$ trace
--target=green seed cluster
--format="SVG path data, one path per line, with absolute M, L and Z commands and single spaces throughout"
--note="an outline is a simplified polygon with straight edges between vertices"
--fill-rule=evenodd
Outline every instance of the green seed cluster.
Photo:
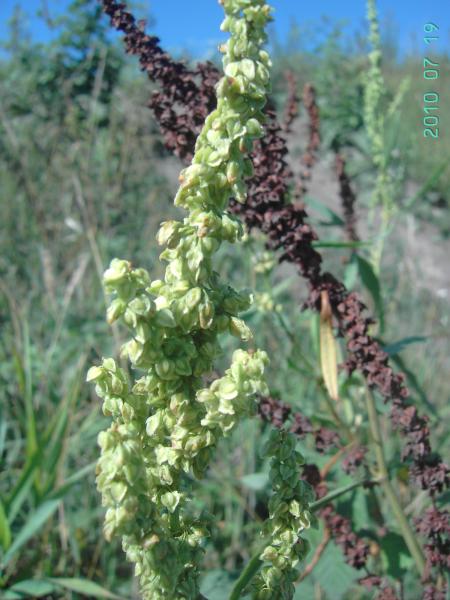
M 107 510 L 104 529 L 106 537 L 121 536 L 128 560 L 134 562 L 144 599 L 173 600 L 198 597 L 198 570 L 205 533 L 204 520 L 194 515 L 189 502 L 188 478 L 183 473 L 199 478 L 204 474 L 219 439 L 225 435 L 244 417 L 253 413 L 256 395 L 267 393 L 263 375 L 267 359 L 265 352 L 236 350 L 230 367 L 223 376 L 207 387 L 204 377 L 213 370 L 215 360 L 221 353 L 219 335 L 228 332 L 244 341 L 250 340 L 251 332 L 238 314 L 250 306 L 251 297 L 248 292 L 238 292 L 222 282 L 213 268 L 213 256 L 223 241 L 236 242 L 242 235 L 241 223 L 225 211 L 230 196 L 244 201 L 246 193 L 244 178 L 251 174 L 251 163 L 247 157 L 254 139 L 262 136 L 263 108 L 269 85 L 269 55 L 260 48 L 266 40 L 264 28 L 270 17 L 270 7 L 262 0 L 222 0 L 226 16 L 221 28 L 232 33 L 229 41 L 222 46 L 225 77 L 217 84 L 217 109 L 210 114 L 198 139 L 192 164 L 182 171 L 175 203 L 187 210 L 186 219 L 162 223 L 157 241 L 166 246 L 160 257 L 167 262 L 164 280 L 152 281 L 145 269 L 134 269 L 128 261 L 114 259 L 104 276 L 105 290 L 115 296 L 106 314 L 109 322 L 120 320 L 132 330 L 132 338 L 122 346 L 121 357 L 131 363 L 132 377 L 110 357 L 88 371 L 88 380 L 95 381 L 97 394 L 103 398 L 103 412 L 112 418 L 112 426 L 98 437 L 101 450 L 97 473 L 97 483 Z
M 376 0 L 367 0 L 367 16 L 370 30 L 369 37 L 371 48 L 369 55 L 369 68 L 365 80 L 364 103 L 364 120 L 371 149 L 372 161 L 376 171 L 376 179 L 371 201 L 373 218 L 373 210 L 378 207 L 381 209 L 381 222 L 371 250 L 371 261 L 375 271 L 379 273 L 384 243 L 391 226 L 390 222 L 395 211 L 394 199 L 395 189 L 393 178 L 389 170 L 388 152 L 386 150 L 386 115 L 389 116 L 389 112 L 384 105 L 386 94 L 384 81 L 381 68 L 382 56 L 378 17 L 376 7 Z
M 375 166 L 380 167 L 384 167 L 385 160 L 384 141 L 384 115 L 382 110 L 380 104 L 385 93 L 385 88 L 381 68 L 382 54 L 378 18 L 376 8 L 375 0 L 368 0 L 367 7 L 367 16 L 370 30 L 369 39 L 371 46 L 371 50 L 369 53 L 369 60 L 370 66 L 366 77 L 365 88 L 365 122 L 368 136 L 372 147 L 373 159 Z
M 370 29 L 369 38 L 372 49 L 369 54 L 369 61 L 370 65 L 365 82 L 365 102 L 364 107 L 366 128 L 372 151 L 372 158 L 374 165 L 378 171 L 377 180 L 374 193 L 374 203 L 380 204 L 388 212 L 392 207 L 392 196 L 389 189 L 390 179 L 388 172 L 387 154 L 385 150 L 385 111 L 382 105 L 386 92 L 381 68 L 382 56 L 378 18 L 375 0 L 368 0 L 367 9 L 367 15 Z
M 260 559 L 271 564 L 263 566 L 254 585 L 253 599 L 262 600 L 291 600 L 295 591 L 294 582 L 298 575 L 297 568 L 299 562 L 305 557 L 309 550 L 309 543 L 301 537 L 301 532 L 310 527 L 313 518 L 309 510 L 309 504 L 314 498 L 314 493 L 310 485 L 299 478 L 300 467 L 304 462 L 303 456 L 295 449 L 296 441 L 292 433 L 281 430 L 273 430 L 266 448 L 266 455 L 272 457 L 270 476 L 274 493 L 269 502 L 269 518 L 265 524 L 263 535 L 270 538 L 270 543 L 261 554 Z

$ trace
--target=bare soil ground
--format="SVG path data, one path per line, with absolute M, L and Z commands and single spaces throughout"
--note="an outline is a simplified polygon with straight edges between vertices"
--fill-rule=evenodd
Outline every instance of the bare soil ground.
M 408 214 L 400 213 L 394 220 L 393 229 L 386 243 L 384 259 L 387 262 L 398 259 L 400 251 L 402 266 L 412 281 L 416 281 L 418 286 L 432 290 L 437 297 L 450 300 L 450 239 L 443 239 L 437 227 L 418 219 L 413 213 Z M 331 154 L 320 159 L 313 168 L 311 180 L 308 185 L 307 195 L 321 202 L 340 215 L 342 214 L 338 184 L 334 168 L 334 156 Z M 308 135 L 307 124 L 305 118 L 299 118 L 294 125 L 294 131 L 289 135 L 288 145 L 290 149 L 291 167 L 297 177 L 300 171 L 300 154 Z M 368 233 L 367 224 L 368 210 L 357 200 L 356 209 L 358 217 L 358 230 L 362 239 L 367 239 Z M 405 187 L 405 202 L 417 192 L 419 185 L 409 181 Z

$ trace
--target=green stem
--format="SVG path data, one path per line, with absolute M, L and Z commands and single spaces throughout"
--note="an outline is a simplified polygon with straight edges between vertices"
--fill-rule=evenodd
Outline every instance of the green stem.
M 275 315 L 279 322 L 283 330 L 286 334 L 290 340 L 295 349 L 297 349 L 299 355 L 310 371 L 311 373 L 315 373 L 315 368 L 313 363 L 309 360 L 307 356 L 302 353 L 298 347 L 296 337 L 292 331 L 292 328 L 288 324 L 282 314 L 276 311 Z
M 425 561 L 422 550 L 412 529 L 408 521 L 390 480 L 384 453 L 384 449 L 380 427 L 380 423 L 376 409 L 373 395 L 367 387 L 366 398 L 369 422 L 375 456 L 379 473 L 379 483 L 392 510 L 404 540 L 415 562 L 420 575 L 423 575 L 425 568 Z
M 323 391 L 326 404 L 329 411 L 334 419 L 336 424 L 344 433 L 351 442 L 355 442 L 356 438 L 355 434 L 351 430 L 351 429 L 347 424 L 340 416 L 337 411 L 333 403 L 334 402 L 330 397 L 327 391 L 324 386 L 323 379 L 321 379 L 319 383 L 320 389 Z
M 266 545 L 264 545 L 250 560 L 242 572 L 239 578 L 236 582 L 230 595 L 229 600 L 239 600 L 241 593 L 250 582 L 256 574 L 263 563 L 259 558 Z M 364 484 L 371 483 L 378 483 L 375 481 L 361 480 L 338 489 L 332 492 L 325 497 L 315 502 L 310 504 L 310 508 L 311 512 L 315 512 L 323 506 L 334 500 L 344 494 Z
M 263 563 L 264 562 L 260 560 L 260 556 L 265 547 L 265 545 L 256 552 L 247 564 L 234 586 L 229 597 L 229 600 L 239 600 L 243 591 L 251 581 L 258 571 Z
M 314 502 L 309 505 L 309 509 L 311 512 L 315 512 L 324 506 L 343 495 L 352 490 L 360 486 L 370 484 L 375 484 L 379 483 L 378 480 L 370 480 L 364 479 L 350 484 L 337 489 L 333 491 L 326 496 Z

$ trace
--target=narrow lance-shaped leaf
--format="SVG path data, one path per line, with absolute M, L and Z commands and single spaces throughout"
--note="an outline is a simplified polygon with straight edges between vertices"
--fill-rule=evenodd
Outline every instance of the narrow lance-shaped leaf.
M 57 590 L 56 586 L 47 580 L 27 579 L 16 583 L 9 588 L 3 591 L 2 596 L 2 600 L 23 600 L 27 598 L 38 598 L 47 597 Z
M 0 499 L 0 544 L 4 551 L 8 549 L 11 543 L 11 532 L 4 506 Z
M 320 356 L 322 373 L 325 385 L 329 395 L 334 400 L 338 400 L 338 379 L 337 356 L 337 351 L 335 338 L 333 333 L 332 320 L 332 314 L 328 294 L 324 289 L 321 294 L 320 332 Z
M 59 499 L 45 501 L 31 516 L 19 532 L 1 561 L 1 567 L 5 567 L 19 550 L 35 535 L 38 533 L 41 528 L 56 510 L 60 502 Z
M 380 284 L 379 280 L 371 264 L 367 260 L 356 254 L 356 259 L 359 273 L 363 284 L 369 292 L 372 297 L 376 309 L 378 313 L 380 324 L 380 330 L 384 331 L 384 309 Z
M 19 512 L 23 504 L 27 498 L 33 483 L 37 471 L 40 467 L 43 455 L 43 450 L 41 447 L 34 455 L 29 463 L 24 466 L 20 476 L 10 495 L 5 499 L 5 509 L 8 516 L 9 523 L 12 523 Z
M 105 598 L 113 600 L 121 600 L 122 597 L 115 594 L 102 587 L 102 586 L 92 581 L 80 578 L 59 578 L 49 578 L 49 581 L 63 588 L 81 594 L 86 597 L 97 598 Z

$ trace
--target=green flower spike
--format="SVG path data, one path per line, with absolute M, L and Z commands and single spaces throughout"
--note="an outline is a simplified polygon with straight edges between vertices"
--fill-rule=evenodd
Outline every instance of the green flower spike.
M 264 526 L 263 535 L 270 538 L 270 542 L 259 558 L 268 563 L 261 570 L 253 585 L 253 599 L 258 600 L 291 600 L 295 591 L 294 582 L 298 575 L 298 563 L 305 558 L 309 550 L 309 543 L 300 536 L 304 530 L 310 527 L 313 517 L 309 510 L 309 505 L 314 499 L 314 492 L 310 485 L 299 478 L 300 466 L 305 463 L 302 455 L 295 449 L 296 441 L 294 435 L 283 430 L 273 430 L 266 448 L 266 455 L 272 457 L 270 475 L 274 494 L 269 503 L 269 517 Z
M 251 297 L 248 292 L 238 292 L 222 282 L 213 268 L 213 256 L 223 241 L 235 242 L 243 236 L 240 222 L 225 211 L 231 195 L 241 201 L 246 197 L 245 178 L 253 171 L 248 155 L 254 139 L 262 135 L 263 109 L 269 86 L 270 56 L 261 48 L 266 40 L 264 28 L 270 17 L 270 8 L 261 0 L 222 0 L 226 16 L 221 28 L 232 33 L 229 41 L 222 46 L 225 75 L 217 86 L 217 109 L 210 114 L 198 139 L 192 164 L 182 171 L 175 203 L 189 213 L 183 220 L 163 223 L 158 234 L 158 242 L 166 247 L 160 257 L 168 263 L 164 280 L 152 281 L 145 269 L 134 269 L 128 261 L 114 259 L 104 276 L 105 290 L 115 296 L 106 315 L 110 323 L 119 319 L 132 330 L 132 338 L 122 346 L 121 357 L 131 363 L 132 378 L 111 359 L 104 359 L 102 365 L 90 368 L 87 379 L 96 383 L 96 392 L 103 400 L 103 412 L 112 418 L 112 426 L 98 437 L 101 450 L 97 473 L 97 483 L 106 511 L 104 531 L 107 539 L 121 535 L 124 550 L 140 579 L 142 595 L 145 600 L 198 599 L 198 572 L 206 526 L 190 509 L 186 472 L 202 478 L 219 439 L 230 432 L 241 419 L 253 413 L 256 395 L 267 392 L 263 377 L 267 358 L 265 352 L 237 350 L 225 375 L 205 388 L 204 376 L 212 371 L 216 357 L 220 354 L 219 334 L 228 332 L 245 342 L 252 334 L 238 314 L 250 306 Z

